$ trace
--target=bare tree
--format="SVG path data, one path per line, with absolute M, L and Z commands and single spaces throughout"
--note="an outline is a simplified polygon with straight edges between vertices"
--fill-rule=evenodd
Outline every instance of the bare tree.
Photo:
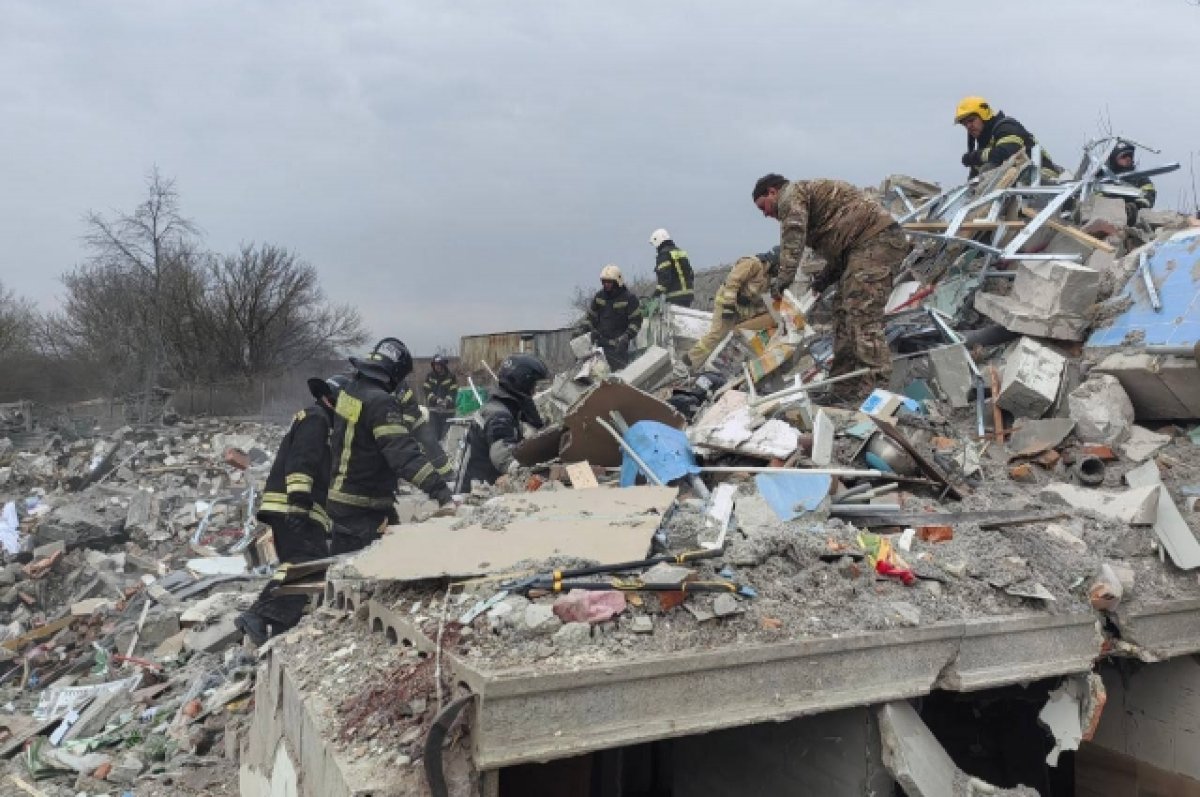
M 174 180 L 164 178 L 155 166 L 146 178 L 147 198 L 130 213 L 118 213 L 110 217 L 91 211 L 86 218 L 88 230 L 84 240 L 91 251 L 89 265 L 75 273 L 90 291 L 110 291 L 114 284 L 124 288 L 125 304 L 134 303 L 134 307 L 113 308 L 126 320 L 136 322 L 136 326 L 124 330 L 130 354 L 134 356 L 143 386 L 142 418 L 148 417 L 150 398 L 167 361 L 165 330 L 168 314 L 169 281 L 173 272 L 193 248 L 197 230 L 193 223 L 182 216 Z
M 303 362 L 336 357 L 367 339 L 358 311 L 348 305 L 330 305 L 326 300 L 315 268 L 284 248 L 267 244 L 257 247 L 251 244 L 242 246 L 238 253 L 215 260 L 210 267 L 210 313 L 216 333 L 214 339 L 222 361 L 230 371 L 248 376 L 268 374 Z
M 17 297 L 0 282 L 0 357 L 7 357 L 15 354 L 28 352 L 34 348 L 34 336 L 38 323 L 38 315 L 33 305 L 27 300 Z

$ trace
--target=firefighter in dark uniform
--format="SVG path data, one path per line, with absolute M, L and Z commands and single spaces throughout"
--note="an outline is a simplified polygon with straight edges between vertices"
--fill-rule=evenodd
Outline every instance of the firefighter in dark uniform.
M 498 386 L 487 399 L 466 435 L 464 451 L 455 488 L 456 493 L 469 493 L 473 480 L 493 485 L 497 479 L 515 469 L 517 465 L 513 451 L 522 439 L 521 423 L 525 422 L 539 430 L 545 425 L 532 398 L 537 382 L 550 378 L 549 370 L 541 359 L 531 354 L 514 354 L 504 360 L 497 371 Z
M 448 359 L 440 354 L 432 358 L 430 371 L 423 382 L 422 386 L 434 433 L 439 441 L 444 438 L 448 418 L 454 417 L 458 387 L 457 379 L 449 370 Z
M 677 247 L 668 231 L 660 228 L 651 234 L 650 243 L 657 251 L 655 271 L 657 282 L 655 295 L 663 297 L 666 302 L 677 306 L 690 307 L 694 298 L 694 274 L 687 253 Z
M 968 134 L 968 149 L 961 159 L 962 165 L 970 168 L 970 177 L 975 177 L 983 171 L 1000 165 L 1022 148 L 1028 156 L 1038 141 L 1018 120 L 994 110 L 983 97 L 965 97 L 956 108 L 954 123 L 963 125 Z M 1058 175 L 1062 170 L 1050 158 L 1043 147 L 1042 154 L 1042 170 L 1049 175 Z
M 444 506 L 452 501 L 450 490 L 413 437 L 403 406 L 394 392 L 412 368 L 412 358 L 404 344 L 395 338 L 385 338 L 378 343 L 370 355 L 363 359 L 349 358 L 356 373 L 337 398 L 331 441 L 334 474 L 330 488 L 328 508 L 333 523 L 332 553 L 337 554 L 361 549 L 377 539 L 383 526 L 397 521 L 394 505 L 398 479 L 405 479 Z
M 280 445 L 268 476 L 257 518 L 272 528 L 275 550 L 280 563 L 271 579 L 253 604 L 235 620 L 235 625 L 258 646 L 269 638 L 292 628 L 300 621 L 308 601 L 305 595 L 274 595 L 287 578 L 289 566 L 327 557 L 329 553 L 329 535 L 332 523 L 325 509 L 330 480 L 332 461 L 329 439 L 337 396 L 350 379 L 338 376 L 326 380 L 310 379 L 308 383 L 316 402 L 296 414 Z
M 626 287 L 619 267 L 609 264 L 602 269 L 600 277 L 602 288 L 593 298 L 579 332 L 591 334 L 592 341 L 601 346 L 612 370 L 618 370 L 628 365 L 630 345 L 641 327 L 643 316 L 638 298 Z
M 406 380 L 402 380 L 395 393 L 402 407 L 404 422 L 419 445 L 426 458 L 433 466 L 437 474 L 448 482 L 452 479 L 453 469 L 430 420 L 432 413 L 427 411 L 418 402 L 416 394 L 408 385 Z
M 1114 148 L 1108 159 L 1107 166 L 1121 182 L 1139 189 L 1141 196 L 1135 200 L 1126 200 L 1126 208 L 1128 224 L 1132 226 L 1136 224 L 1139 210 L 1152 208 L 1155 204 L 1157 193 L 1155 186 L 1149 178 L 1143 177 L 1132 179 L 1123 178 L 1122 175 L 1136 171 L 1136 165 L 1134 159 L 1135 145 L 1121 140 Z

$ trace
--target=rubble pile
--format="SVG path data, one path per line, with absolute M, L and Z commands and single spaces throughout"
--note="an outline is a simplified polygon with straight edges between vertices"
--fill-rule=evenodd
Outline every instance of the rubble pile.
M 354 758 L 385 753 L 418 762 L 435 710 L 461 693 L 455 666 L 486 673 L 552 673 L 740 646 L 894 632 L 974 619 L 1076 615 L 1097 619 L 1096 656 L 1124 655 L 1155 662 L 1163 653 L 1141 645 L 1131 616 L 1172 601 L 1200 598 L 1196 504 L 1200 496 L 1200 442 L 1194 306 L 1200 293 L 1200 230 L 1185 216 L 1145 211 L 1131 224 L 1123 199 L 1110 197 L 1101 168 L 1114 142 L 1089 143 L 1080 172 L 1042 185 L 1022 155 L 971 184 L 947 190 L 911 179 L 888 178 L 878 194 L 916 243 L 896 279 L 885 322 L 894 360 L 891 382 L 849 407 L 824 392 L 832 351 L 827 314 L 805 290 L 805 274 L 762 319 L 733 330 L 705 363 L 689 371 L 680 358 L 709 325 L 706 311 L 651 304 L 629 366 L 611 373 L 601 354 L 583 345 L 579 362 L 536 398 L 551 426 L 530 436 L 516 452 L 524 469 L 468 496 L 456 519 L 416 524 L 460 546 L 468 534 L 490 533 L 515 545 L 539 513 L 528 497 L 562 490 L 595 495 L 576 515 L 557 515 L 562 543 L 555 555 L 499 565 L 472 551 L 388 578 L 386 558 L 369 549 L 329 574 L 373 608 L 324 613 L 280 641 L 276 650 L 314 678 L 312 661 L 359 645 L 369 617 L 398 647 L 371 647 L 371 664 L 325 686 L 340 748 Z M 638 485 L 669 485 L 679 491 L 647 540 L 644 562 L 572 555 L 583 525 L 609 515 L 608 501 Z M 362 711 L 387 693 L 404 712 L 372 727 Z M 404 560 L 405 526 L 386 554 Z M 394 617 L 405 630 L 381 627 L 379 617 Z
M 257 424 L 207 420 L 154 428 L 142 427 L 89 436 L 35 435 L 32 451 L 0 443 L 0 494 L 4 508 L 4 563 L 0 576 L 0 756 L 6 758 L 0 793 L 21 793 L 18 780 L 45 795 L 108 794 L 232 794 L 239 739 L 247 721 L 257 660 L 231 622 L 263 585 L 269 569 L 248 564 L 273 560 L 269 540 L 255 540 L 252 503 L 282 429 Z

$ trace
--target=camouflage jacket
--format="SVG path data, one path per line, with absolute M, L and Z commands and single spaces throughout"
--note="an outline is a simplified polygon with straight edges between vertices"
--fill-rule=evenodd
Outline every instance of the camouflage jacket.
M 862 241 L 876 235 L 896 222 L 883 207 L 848 182 L 827 179 L 788 182 L 778 195 L 778 217 L 781 228 L 780 266 L 778 280 L 784 286 L 790 285 L 797 272 L 806 246 L 811 248 L 832 266 L 841 260 L 845 253 Z
M 725 308 L 733 309 L 739 307 L 767 311 L 761 296 L 769 290 L 772 273 L 762 259 L 748 255 L 737 260 L 717 292 L 714 303 L 718 309 Z

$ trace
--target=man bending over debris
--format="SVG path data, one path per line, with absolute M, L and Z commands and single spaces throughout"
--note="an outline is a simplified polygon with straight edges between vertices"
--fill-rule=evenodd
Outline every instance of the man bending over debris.
M 410 430 L 425 456 L 433 466 L 438 475 L 448 482 L 453 471 L 430 417 L 431 413 L 419 404 L 415 393 L 404 380 L 400 384 L 395 393 L 401 404 L 405 424 Z
M 333 524 L 325 510 L 332 465 L 329 438 L 337 396 L 350 379 L 339 376 L 324 380 L 314 378 L 307 382 L 316 402 L 296 414 L 280 445 L 268 476 L 257 518 L 272 528 L 275 549 L 280 565 L 255 602 L 235 620 L 235 625 L 258 646 L 269 638 L 293 628 L 300 620 L 309 599 L 304 595 L 274 595 L 287 579 L 289 566 L 327 557 L 329 549 L 328 536 Z
M 832 392 L 833 401 L 850 401 L 867 396 L 878 381 L 886 384 L 891 371 L 891 358 L 884 334 L 883 312 L 892 287 L 892 276 L 909 250 L 905 235 L 888 212 L 853 185 L 839 180 L 823 179 L 790 182 L 779 174 L 768 174 L 757 181 L 751 196 L 764 216 L 780 220 L 781 238 L 778 272 L 771 283 L 771 293 L 777 296 L 793 282 L 806 245 L 828 262 L 824 270 L 813 279 L 812 289 L 819 295 L 835 283 L 838 288 L 833 307 L 833 359 L 830 376 L 836 376 L 866 367 L 873 372 L 867 376 L 839 383 Z
M 963 125 L 968 134 L 968 149 L 961 159 L 962 165 L 970 168 L 970 177 L 974 178 L 982 172 L 1000 165 L 1022 148 L 1028 156 L 1038 142 L 1032 134 L 1017 120 L 991 108 L 983 97 L 973 96 L 962 99 L 956 107 L 954 123 Z M 1054 164 L 1043 147 L 1042 156 L 1043 172 L 1050 176 L 1060 174 L 1062 169 Z
M 540 429 L 544 423 L 532 399 L 537 383 L 550 377 L 548 368 L 540 358 L 530 354 L 514 354 L 504 359 L 497 373 L 498 387 L 488 398 L 466 435 L 466 449 L 463 455 L 455 488 L 458 493 L 468 493 L 474 480 L 494 484 L 499 477 L 516 469 L 517 465 L 513 452 L 522 438 L 521 421 Z
M 366 359 L 349 358 L 357 373 L 338 397 L 331 439 L 334 473 L 329 495 L 329 512 L 333 522 L 332 553 L 336 554 L 359 550 L 377 539 L 383 526 L 398 521 L 394 506 L 398 479 L 409 481 L 443 506 L 452 502 L 450 490 L 413 437 L 400 401 L 394 392 L 412 369 L 412 358 L 404 344 L 396 338 L 384 338 Z
M 643 316 L 638 298 L 626 286 L 619 266 L 609 264 L 602 269 L 600 277 L 602 289 L 596 293 L 591 302 L 579 334 L 590 333 L 593 342 L 601 346 L 611 369 L 618 370 L 628 365 L 630 345 L 641 327 Z
M 779 247 L 768 252 L 753 256 L 742 257 L 736 262 L 716 293 L 710 328 L 683 358 L 692 369 L 700 368 L 716 347 L 737 324 L 767 312 L 763 297 L 767 293 L 779 268 Z

